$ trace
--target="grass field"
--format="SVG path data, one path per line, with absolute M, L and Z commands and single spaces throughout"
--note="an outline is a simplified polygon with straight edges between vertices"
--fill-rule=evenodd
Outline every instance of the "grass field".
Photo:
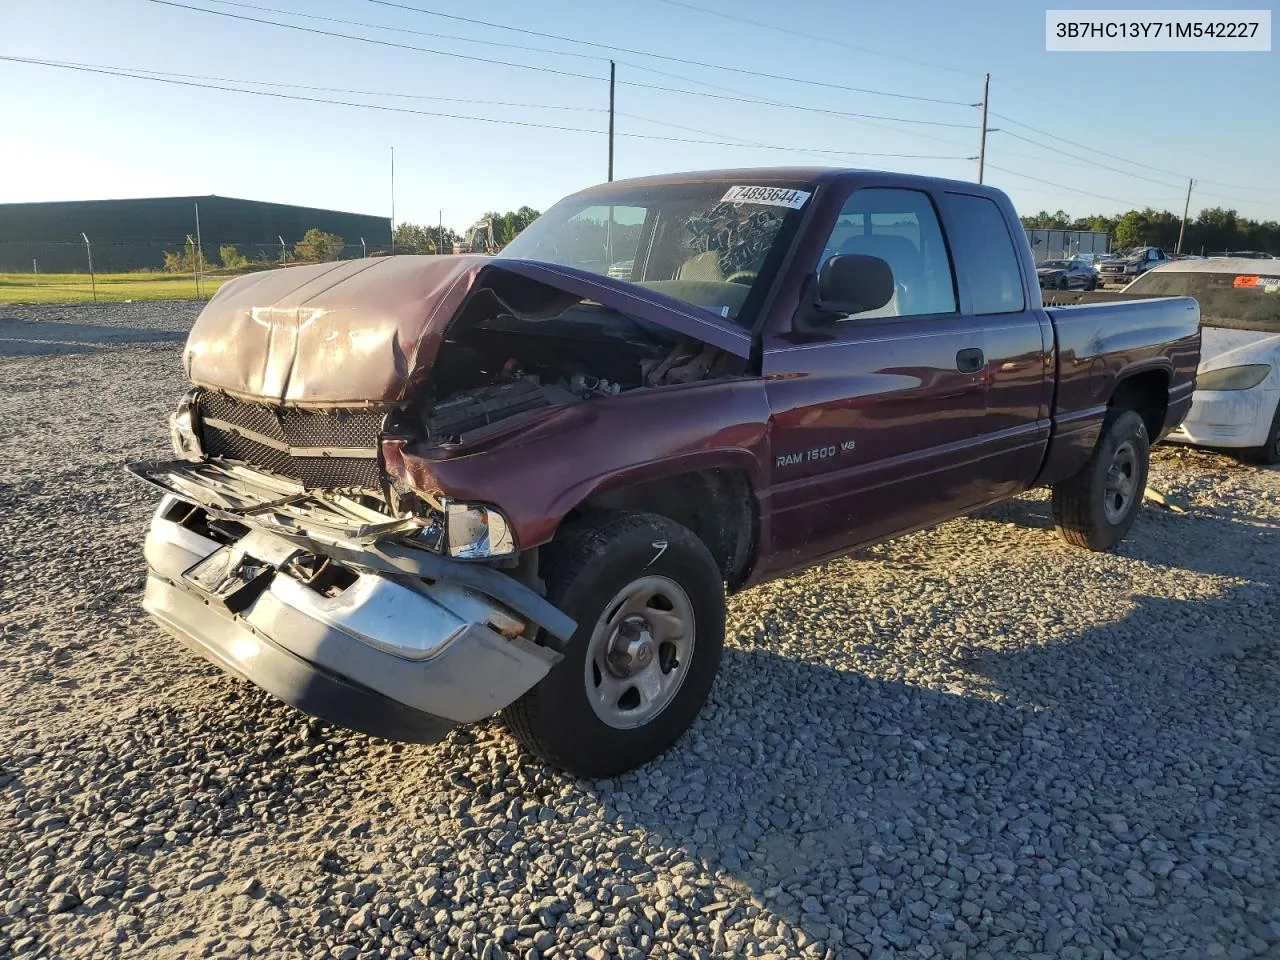
M 121 273 L 96 275 L 97 301 L 208 299 L 227 277 L 202 277 L 198 297 L 194 277 L 159 273 Z M 87 274 L 54 274 L 0 273 L 0 304 L 42 304 L 87 302 L 94 300 L 93 285 Z

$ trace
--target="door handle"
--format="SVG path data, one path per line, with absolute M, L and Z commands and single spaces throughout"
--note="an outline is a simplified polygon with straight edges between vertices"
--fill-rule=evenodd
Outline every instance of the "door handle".
M 956 365 L 958 370 L 963 373 L 976 373 L 982 371 L 986 364 L 984 353 L 981 348 L 967 348 L 959 351 L 956 355 Z

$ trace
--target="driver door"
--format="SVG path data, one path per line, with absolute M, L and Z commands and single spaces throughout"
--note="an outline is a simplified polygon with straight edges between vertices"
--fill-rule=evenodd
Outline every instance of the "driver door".
M 867 187 L 849 194 L 818 265 L 836 253 L 861 253 L 886 259 L 895 274 L 895 297 L 882 308 L 841 318 L 813 334 L 787 333 L 765 341 L 761 363 L 771 412 L 770 573 L 782 572 L 955 515 L 984 498 L 986 487 L 969 454 L 982 440 L 989 382 L 985 360 L 986 334 L 983 319 L 960 312 L 954 270 L 932 196 L 919 190 Z

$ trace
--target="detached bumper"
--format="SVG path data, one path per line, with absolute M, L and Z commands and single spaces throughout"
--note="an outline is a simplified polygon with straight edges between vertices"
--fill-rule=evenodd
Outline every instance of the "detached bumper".
M 1276 408 L 1277 392 L 1256 388 L 1251 390 L 1227 391 L 1196 391 L 1190 411 L 1182 424 L 1169 435 L 1166 439 L 1210 447 L 1247 448 L 1262 446 L 1266 441 Z
M 417 742 L 437 741 L 452 725 L 481 720 L 514 701 L 544 676 L 560 655 L 525 639 L 526 621 L 481 592 L 442 580 L 428 581 L 344 565 L 341 581 L 320 591 L 295 575 L 277 558 L 299 552 L 296 543 L 257 528 L 229 548 L 181 523 L 182 501 L 166 496 L 154 518 L 144 547 L 149 571 L 144 608 L 171 633 L 222 668 L 247 679 L 283 701 L 324 720 L 380 737 Z M 248 600 L 228 604 L 189 576 L 193 567 L 219 550 L 235 552 L 241 543 L 245 557 L 266 560 L 267 571 Z

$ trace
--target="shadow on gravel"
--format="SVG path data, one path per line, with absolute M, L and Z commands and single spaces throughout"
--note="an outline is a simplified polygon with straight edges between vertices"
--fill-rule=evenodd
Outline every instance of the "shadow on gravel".
M 163 342 L 180 342 L 185 341 L 186 333 L 165 330 L 91 324 L 36 321 L 29 321 L 0 317 L 0 356 L 50 355 L 95 352 L 105 346 Z
M 1185 514 L 1178 514 L 1147 503 L 1124 541 L 1114 549 L 1117 554 L 1149 564 L 1216 576 L 1247 579 L 1268 586 L 1274 584 L 1277 576 L 1275 543 L 1280 532 L 1280 525 L 1253 517 L 1246 513 L 1226 508 L 1214 514 L 1198 507 Z M 993 506 L 971 516 L 971 521 L 1014 525 L 1029 529 L 1053 531 L 1049 500 L 1021 497 Z M 1212 543 L 1214 550 L 1197 552 L 1186 549 L 1189 542 Z M 1074 550 L 1061 544 L 1063 550 Z
M 1256 955 L 1280 956 L 1280 932 L 1259 919 L 1280 914 L 1280 730 L 1273 724 L 1280 695 L 1280 651 L 1275 638 L 1276 534 L 1242 517 L 1170 515 L 1142 520 L 1120 552 L 1144 562 L 1235 579 L 1211 599 L 1135 595 L 1131 614 L 1052 642 L 999 650 L 984 642 L 954 649 L 955 668 L 968 676 L 947 691 L 882 680 L 775 655 L 763 637 L 757 649 L 728 649 L 712 706 L 674 754 L 623 780 L 608 800 L 612 812 L 737 877 L 770 908 L 823 944 L 839 948 L 909 950 L 926 943 L 945 956 L 969 956 L 976 950 L 1061 956 L 1065 947 L 1120 951 L 1120 956 L 1208 956 L 1208 945 L 1253 942 Z M 994 520 L 1047 518 L 1048 503 L 1022 500 L 998 508 Z M 1216 545 L 1212 552 L 1189 554 L 1184 523 L 1200 527 L 1194 541 Z
M 623 780 L 608 800 L 612 812 L 735 875 L 769 907 L 819 942 L 833 947 L 911 949 L 926 943 L 946 956 L 971 956 L 974 949 L 1060 956 L 1066 944 L 1136 956 L 1160 955 L 1247 940 L 1249 920 L 1277 915 L 1277 854 L 1280 850 L 1280 736 L 1249 703 L 1274 704 L 1280 695 L 1280 661 L 1265 601 L 1272 584 L 1259 582 L 1199 602 L 1142 597 L 1131 615 L 1056 643 L 976 657 L 967 665 L 1002 701 L 883 681 L 777 656 L 764 649 L 727 652 L 713 707 L 673 756 Z

